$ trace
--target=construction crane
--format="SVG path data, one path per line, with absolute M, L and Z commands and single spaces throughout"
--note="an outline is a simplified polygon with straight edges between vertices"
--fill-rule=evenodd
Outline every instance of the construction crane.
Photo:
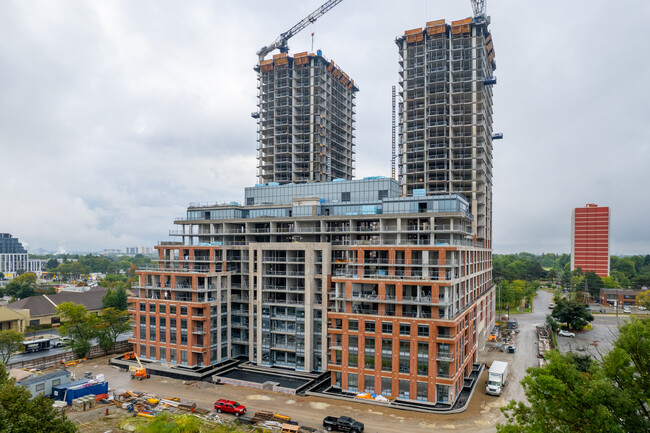
M 481 19 L 479 18 L 485 19 L 485 1 L 487 0 L 470 0 L 472 5 L 473 10 L 475 19 Z
M 287 31 L 281 34 L 274 42 L 267 46 L 262 47 L 257 53 L 261 62 L 267 54 L 277 49 L 284 53 L 288 52 L 288 47 L 287 43 L 289 39 L 314 22 L 320 17 L 326 13 L 343 0 L 329 0 L 322 5 L 313 12 Z

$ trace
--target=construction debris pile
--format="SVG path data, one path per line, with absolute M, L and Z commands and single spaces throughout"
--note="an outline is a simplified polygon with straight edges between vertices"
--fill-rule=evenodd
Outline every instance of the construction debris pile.
M 551 330 L 546 327 L 542 326 L 536 326 L 536 331 L 538 338 L 538 349 L 539 367 L 543 366 L 546 362 L 545 358 L 545 354 L 551 349 Z
M 304 426 L 299 426 L 297 421 L 291 421 L 291 417 L 264 411 L 259 411 L 252 417 L 251 422 L 265 429 L 270 430 L 275 432 L 279 431 L 282 433 L 307 433 L 322 432 L 322 430 Z
M 196 403 L 188 401 L 182 401 L 175 397 L 166 397 L 160 398 L 156 395 L 130 391 L 129 390 L 119 393 L 114 393 L 116 406 L 136 415 L 146 417 L 152 417 L 164 410 L 170 411 L 173 413 L 189 413 L 202 412 L 209 413 L 206 411 L 197 409 Z

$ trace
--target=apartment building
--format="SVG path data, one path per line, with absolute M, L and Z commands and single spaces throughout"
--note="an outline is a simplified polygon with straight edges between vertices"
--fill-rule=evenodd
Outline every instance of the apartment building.
M 42 273 L 42 261 L 37 259 L 30 259 L 27 251 L 19 240 L 8 233 L 0 233 L 0 273 L 3 273 L 5 277 L 10 278 L 21 272 L 32 272 L 40 276 Z
M 135 324 L 132 341 L 141 358 L 191 367 L 200 367 L 241 356 L 256 364 L 305 371 L 332 371 L 331 384 L 350 391 L 364 390 L 414 400 L 453 403 L 477 358 L 479 342 L 494 321 L 494 291 L 491 284 L 491 251 L 475 241 L 469 204 L 461 194 L 402 197 L 397 180 L 376 177 L 359 180 L 287 185 L 259 185 L 245 190 L 245 204 L 213 205 L 188 208 L 186 216 L 174 221 L 180 228 L 169 233 L 179 240 L 158 244 L 158 265 L 137 271 L 140 278 L 129 301 Z
M 262 60 L 256 67 L 258 74 L 258 111 L 252 114 L 258 121 L 258 180 L 260 184 L 273 183 L 293 183 L 330 181 L 336 179 L 352 180 L 355 158 L 355 96 L 358 89 L 353 80 L 332 61 L 325 60 L 320 51 L 316 54 L 304 52 L 291 56 L 286 53 L 275 54 L 272 59 Z
M 460 20 L 447 23 L 443 20 L 428 22 L 425 27 L 408 30 L 396 39 L 399 54 L 400 80 L 398 113 L 399 127 L 398 136 L 399 158 L 398 174 L 404 195 L 429 194 L 464 194 L 474 215 L 473 232 L 486 247 L 491 247 L 492 214 L 492 85 L 497 84 L 493 72 L 496 68 L 492 37 L 488 29 L 489 18 L 479 17 Z
M 609 276 L 610 266 L 609 241 L 610 221 L 610 214 L 609 207 L 600 207 L 595 204 L 588 204 L 584 207 L 576 208 L 572 211 L 571 268 L 573 271 L 579 267 L 584 272 L 592 271 L 602 277 Z

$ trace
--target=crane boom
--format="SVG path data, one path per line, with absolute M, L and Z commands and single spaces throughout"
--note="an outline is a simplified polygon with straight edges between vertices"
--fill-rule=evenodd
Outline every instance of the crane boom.
M 314 22 L 320 17 L 326 13 L 343 0 L 329 0 L 313 12 L 291 28 L 279 36 L 274 42 L 267 46 L 262 47 L 257 53 L 261 62 L 266 55 L 276 49 L 280 49 L 281 52 L 288 52 L 288 47 L 287 43 L 289 39 Z

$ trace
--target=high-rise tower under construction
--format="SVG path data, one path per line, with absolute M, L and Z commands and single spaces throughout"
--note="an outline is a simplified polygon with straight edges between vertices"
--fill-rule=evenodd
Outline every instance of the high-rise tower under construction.
M 482 241 L 486 247 L 491 247 L 492 179 L 492 86 L 496 81 L 492 74 L 496 67 L 492 38 L 488 28 L 489 18 L 482 16 L 447 23 L 443 20 L 428 22 L 425 27 L 409 30 L 396 39 L 400 56 L 399 142 L 399 176 L 404 195 L 461 193 L 466 196 L 474 216 L 473 231 L 478 241 Z
M 326 60 L 319 52 L 315 54 L 304 52 L 290 56 L 286 53 L 275 54 L 272 59 L 262 60 L 256 68 L 258 72 L 258 110 L 254 115 L 258 120 L 258 180 L 260 184 L 276 183 L 283 184 L 289 183 L 322 182 L 338 179 L 352 180 L 354 167 L 355 113 L 355 95 L 358 89 L 353 80 L 332 61 Z

